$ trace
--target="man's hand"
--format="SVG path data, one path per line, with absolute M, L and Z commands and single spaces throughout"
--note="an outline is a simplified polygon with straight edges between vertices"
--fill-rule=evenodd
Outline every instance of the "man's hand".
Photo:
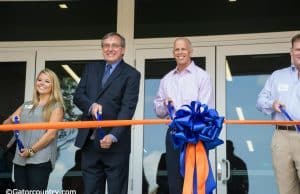
M 168 106 L 169 103 L 171 103 L 171 106 L 174 106 L 173 100 L 169 97 L 167 97 L 164 101 L 164 105 L 167 106 Z
M 105 149 L 109 149 L 111 146 L 113 142 L 112 137 L 110 135 L 106 135 L 101 141 L 100 139 L 100 147 Z
M 273 103 L 272 108 L 277 112 L 281 112 L 280 107 L 281 106 L 285 107 L 283 106 L 286 106 L 277 100 L 276 99 Z
M 92 104 L 91 113 L 90 111 L 91 115 L 95 118 L 93 119 L 97 119 L 97 113 L 103 114 L 102 113 L 102 105 L 95 103 Z

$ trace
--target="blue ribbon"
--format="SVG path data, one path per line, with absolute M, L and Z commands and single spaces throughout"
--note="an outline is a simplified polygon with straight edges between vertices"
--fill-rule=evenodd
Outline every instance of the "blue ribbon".
M 21 150 L 25 148 L 24 147 L 22 142 L 19 137 L 19 130 L 15 130 L 14 133 L 16 140 L 19 151 L 22 152 Z M 14 118 L 14 124 L 18 124 L 19 122 L 19 118 L 20 117 L 16 116 Z
M 279 108 L 284 115 L 290 120 L 288 121 L 293 121 L 293 120 L 290 116 L 286 111 L 283 106 L 280 105 Z M 300 126 L 299 125 L 295 125 L 296 128 L 299 133 L 300 131 Z
M 184 105 L 175 113 L 175 117 L 172 121 L 169 126 L 172 130 L 172 135 L 174 147 L 180 149 L 180 172 L 183 177 L 185 173 L 184 171 L 185 163 L 185 156 L 186 144 L 190 143 L 195 144 L 200 141 L 202 141 L 206 150 L 207 156 L 210 149 L 213 149 L 224 142 L 218 138 L 220 134 L 223 125 L 224 117 L 220 117 L 215 109 L 209 109 L 206 104 L 202 104 L 198 101 L 192 101 L 190 105 Z M 216 183 L 213 176 L 211 168 L 209 162 L 209 171 L 208 178 L 206 182 L 206 193 L 211 193 L 216 186 Z
M 99 127 L 95 130 L 97 130 L 99 139 L 102 140 L 104 138 L 105 134 L 104 130 L 100 127 Z M 103 120 L 102 113 L 101 115 L 98 111 L 97 114 L 97 120 L 99 121 Z

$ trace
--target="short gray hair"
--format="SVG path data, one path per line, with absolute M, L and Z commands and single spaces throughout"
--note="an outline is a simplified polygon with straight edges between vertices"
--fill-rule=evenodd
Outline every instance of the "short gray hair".
M 125 46 L 125 38 L 120 34 L 116 32 L 110 32 L 106 34 L 105 34 L 102 39 L 101 42 L 101 46 L 103 46 L 103 41 L 108 38 L 114 36 L 116 36 L 120 38 L 121 40 L 121 47 L 124 48 L 125 48 L 126 44 Z

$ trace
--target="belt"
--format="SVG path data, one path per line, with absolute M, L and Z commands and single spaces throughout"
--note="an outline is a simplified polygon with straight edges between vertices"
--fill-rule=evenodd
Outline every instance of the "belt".
M 282 125 L 284 126 L 280 125 L 276 125 L 276 129 L 279 130 L 285 130 L 292 131 L 296 131 L 296 130 L 295 126 L 286 126 Z

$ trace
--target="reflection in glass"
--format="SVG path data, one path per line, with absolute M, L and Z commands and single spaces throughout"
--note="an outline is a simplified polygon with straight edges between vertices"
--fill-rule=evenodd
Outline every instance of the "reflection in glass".
M 263 87 L 266 80 L 270 73 L 277 69 L 288 66 L 290 63 L 290 56 L 287 53 L 283 54 L 246 55 L 236 56 L 226 56 L 227 66 L 226 75 L 230 75 L 233 77 L 226 76 L 226 119 L 232 120 L 245 119 L 250 119 L 269 120 L 269 117 L 258 112 L 255 107 L 258 94 Z M 231 173 L 231 177 L 228 182 L 227 187 L 228 193 L 230 193 L 231 184 L 236 185 L 240 183 L 235 181 L 243 179 L 246 176 L 248 176 L 248 181 L 249 189 L 245 186 L 242 193 L 257 194 L 271 193 L 274 194 L 278 193 L 273 171 L 270 144 L 273 131 L 273 126 L 233 125 L 227 125 L 227 140 L 231 140 L 234 146 L 235 154 L 240 160 L 244 162 L 248 169 L 239 169 L 236 167 L 232 166 Z M 228 144 L 227 147 L 227 158 L 229 159 L 232 154 Z
M 2 93 L 0 101 L 0 111 L 1 109 L 0 120 L 1 124 L 14 111 L 24 102 L 25 91 L 26 75 L 26 62 L 0 62 L 0 86 Z M 7 150 L 7 145 L 13 134 L 13 132 L 0 132 L 0 193 L 5 193 L 7 188 L 14 188 L 13 182 L 11 180 L 12 161 L 15 153 L 15 144 L 8 149 Z
M 247 167 L 246 163 L 234 153 L 234 146 L 232 142 L 233 141 L 228 140 L 226 141 L 227 155 L 227 159 L 229 160 L 230 164 L 230 173 L 231 177 L 228 181 L 227 186 L 227 194 L 248 194 L 249 188 L 248 174 Z
M 165 160 L 165 138 L 168 127 L 167 125 L 144 125 L 144 144 L 143 167 L 143 194 L 168 194 L 167 174 Z M 145 64 L 145 81 L 144 85 L 145 89 L 144 104 L 144 118 L 151 119 L 155 119 L 157 118 L 154 112 L 153 107 L 153 101 L 159 86 L 160 80 L 163 76 L 176 67 L 176 63 L 173 58 L 165 59 L 146 59 Z M 198 58 L 193 58 L 194 62 L 202 68 L 205 69 L 205 57 L 200 57 Z

